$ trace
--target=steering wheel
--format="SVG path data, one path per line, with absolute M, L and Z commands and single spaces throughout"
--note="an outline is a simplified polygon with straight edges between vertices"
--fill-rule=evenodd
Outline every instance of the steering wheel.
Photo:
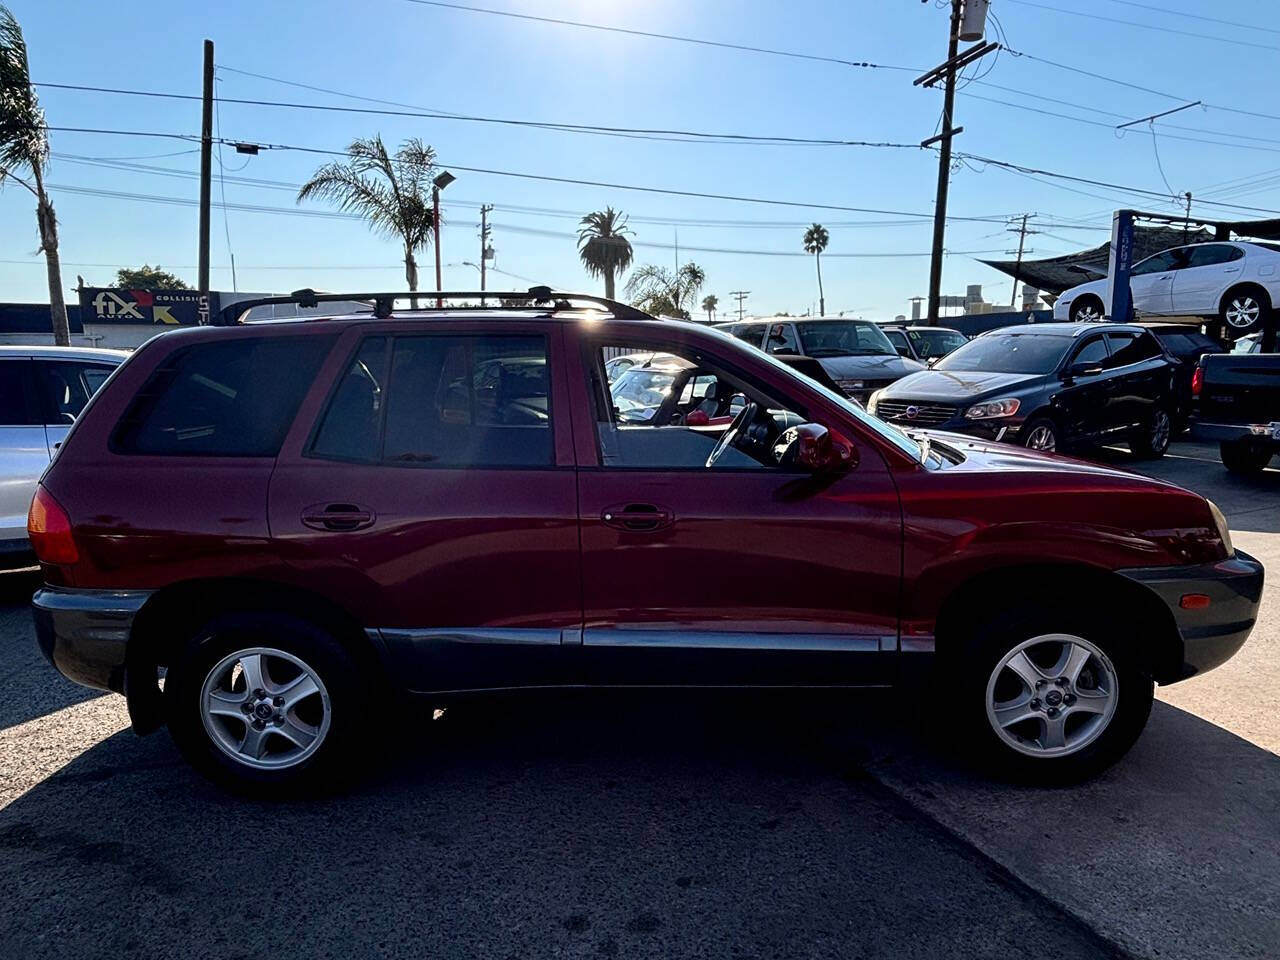
M 716 463 L 731 446 L 735 446 L 739 436 L 749 424 L 753 423 L 759 413 L 759 405 L 754 402 L 748 402 L 734 418 L 709 455 L 705 463 L 705 468 L 713 468 Z

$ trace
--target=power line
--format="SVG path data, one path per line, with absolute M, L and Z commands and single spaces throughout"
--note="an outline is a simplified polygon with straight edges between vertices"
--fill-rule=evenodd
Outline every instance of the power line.
M 1245 40 L 1212 35 L 1153 24 L 1104 16 L 1094 12 L 1068 9 L 1035 2 L 1031 0 L 1007 0 L 1015 4 L 1066 15 L 1081 17 L 1096 21 L 1101 21 L 1171 34 L 1265 50 L 1280 50 L 1280 46 L 1257 43 Z
M 1280 34 L 1280 29 L 1270 28 L 1256 24 L 1250 24 L 1206 16 L 1130 0 L 1106 0 L 1109 2 L 1130 7 L 1176 16 L 1229 26 L 1237 27 L 1249 30 Z
M 909 71 L 913 68 L 880 64 L 798 52 L 646 31 L 578 21 L 525 14 L 433 0 L 405 0 L 420 5 L 497 16 L 526 21 L 587 29 L 653 39 L 657 39 L 746 52 L 828 63 L 851 67 Z
M 718 142 L 754 145 L 853 146 L 903 149 L 918 149 L 918 143 L 905 143 L 722 133 L 673 129 L 616 127 L 543 121 L 533 121 L 459 114 L 344 106 L 337 105 L 222 97 L 216 97 L 219 103 L 254 106 L 355 114 L 471 122 L 550 130 L 554 131 L 682 142 Z M 189 101 L 201 101 L 200 95 L 50 82 L 34 82 L 33 86 L 117 95 Z

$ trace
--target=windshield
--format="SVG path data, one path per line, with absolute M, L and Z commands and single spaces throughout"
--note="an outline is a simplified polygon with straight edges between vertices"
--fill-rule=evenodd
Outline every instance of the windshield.
M 836 320 L 831 321 L 804 322 L 797 325 L 805 354 L 816 358 L 846 356 L 896 354 L 896 350 L 874 322 Z
M 937 362 L 933 369 L 942 370 L 1004 373 L 1045 374 L 1054 370 L 1074 341 L 1071 336 L 1026 332 L 998 332 L 984 335 L 967 342 Z
M 910 330 L 908 334 L 917 354 L 926 358 L 942 357 L 966 343 L 967 339 L 961 334 L 955 331 L 938 329 L 934 330 Z
M 618 377 L 609 389 L 614 406 L 624 416 L 646 410 L 650 418 L 667 396 L 675 380 L 675 374 L 649 368 L 633 366 Z M 640 419 L 648 419 L 641 414 Z

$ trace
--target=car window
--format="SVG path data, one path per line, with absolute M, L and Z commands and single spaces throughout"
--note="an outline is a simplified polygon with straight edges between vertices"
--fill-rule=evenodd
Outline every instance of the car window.
M 1135 333 L 1126 331 L 1106 333 L 1111 345 L 1112 354 L 1103 365 L 1109 369 L 1141 362 L 1161 356 L 1163 352 L 1154 337 L 1148 332 Z
M 1206 244 L 1191 248 L 1187 263 L 1188 267 L 1210 266 L 1242 259 L 1244 255 L 1243 250 L 1227 244 Z
M 613 384 L 593 382 L 590 386 L 596 401 L 596 424 L 603 467 L 706 470 L 706 461 L 732 420 L 749 402 L 757 403 L 775 432 L 804 421 L 800 413 L 781 406 L 748 382 L 701 359 L 661 349 L 661 365 L 634 368 Z M 775 467 L 770 444 L 765 442 L 752 452 L 729 448 L 717 461 L 716 468 L 763 469 Z M 592 361 L 592 378 L 598 380 L 594 367 L 608 347 L 603 347 Z
M 28 377 L 31 361 L 24 358 L 0 359 L 0 426 L 19 426 L 44 424 L 43 418 L 35 407 L 30 394 Z
M 824 320 L 801 323 L 799 327 L 805 354 L 818 358 L 866 355 L 895 355 L 896 350 L 878 325 L 868 321 L 842 320 Z
M 995 331 L 972 339 L 945 356 L 934 365 L 935 370 L 1007 373 L 1045 374 L 1054 371 L 1074 342 L 1070 336 L 1044 333 Z
M 907 332 L 909 336 L 917 354 L 927 359 L 943 356 L 967 342 L 963 334 L 950 330 L 914 330 Z
M 323 414 L 310 449 L 311 455 L 329 458 L 448 467 L 499 467 L 544 466 L 553 463 L 546 339 L 539 335 L 465 336 L 439 335 L 370 338 L 358 349 Z
M 1177 269 L 1179 264 L 1184 263 L 1184 251 L 1179 249 L 1164 251 L 1146 259 L 1133 266 L 1131 270 L 1131 277 Z
M 795 334 L 793 325 L 789 323 L 777 323 L 769 326 L 769 330 L 765 343 L 765 349 L 770 353 L 797 354 L 801 353 Z
M 1104 365 L 1108 357 L 1107 347 L 1102 337 L 1094 337 L 1083 344 L 1078 348 L 1072 359 L 1072 363 L 1084 363 Z
M 732 336 L 758 348 L 767 325 L 758 324 L 738 324 L 729 329 Z
M 1156 334 L 1157 338 L 1167 349 L 1170 353 L 1176 356 L 1186 355 L 1195 352 L 1198 348 L 1194 338 L 1182 333 L 1162 331 Z
M 882 331 L 893 346 L 895 350 L 908 356 L 912 356 L 906 334 L 902 331 L 894 330 Z
M 88 401 L 115 368 L 107 364 L 36 359 L 35 364 L 37 389 L 41 396 L 45 411 L 45 422 L 52 424 L 71 424 L 81 412 Z
M 309 335 L 284 337 L 237 337 L 206 342 L 179 349 L 163 360 L 139 391 L 115 429 L 111 449 L 123 454 L 275 457 L 302 400 L 334 342 L 334 337 Z

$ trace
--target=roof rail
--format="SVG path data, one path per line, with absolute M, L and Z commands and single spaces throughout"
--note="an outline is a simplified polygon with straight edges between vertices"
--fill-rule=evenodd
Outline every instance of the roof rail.
M 368 302 L 376 318 L 388 318 L 392 316 L 394 302 L 398 300 L 429 300 L 458 299 L 479 300 L 482 306 L 486 300 L 505 301 L 499 309 L 536 310 L 544 313 L 548 304 L 552 310 L 571 310 L 575 301 L 603 308 L 619 319 L 640 320 L 654 320 L 652 316 L 634 307 L 596 295 L 556 291 L 548 286 L 535 286 L 522 293 L 517 291 L 434 291 L 355 293 L 319 293 L 309 288 L 300 289 L 288 295 L 249 299 L 230 304 L 212 318 L 212 326 L 233 326 L 241 324 L 245 315 L 255 307 L 279 304 L 292 304 L 304 309 L 313 309 L 323 302 Z M 477 309 L 483 307 L 466 307 L 410 306 L 414 312 L 455 311 L 461 309 Z M 512 306 L 510 301 L 525 301 L 517 306 Z

